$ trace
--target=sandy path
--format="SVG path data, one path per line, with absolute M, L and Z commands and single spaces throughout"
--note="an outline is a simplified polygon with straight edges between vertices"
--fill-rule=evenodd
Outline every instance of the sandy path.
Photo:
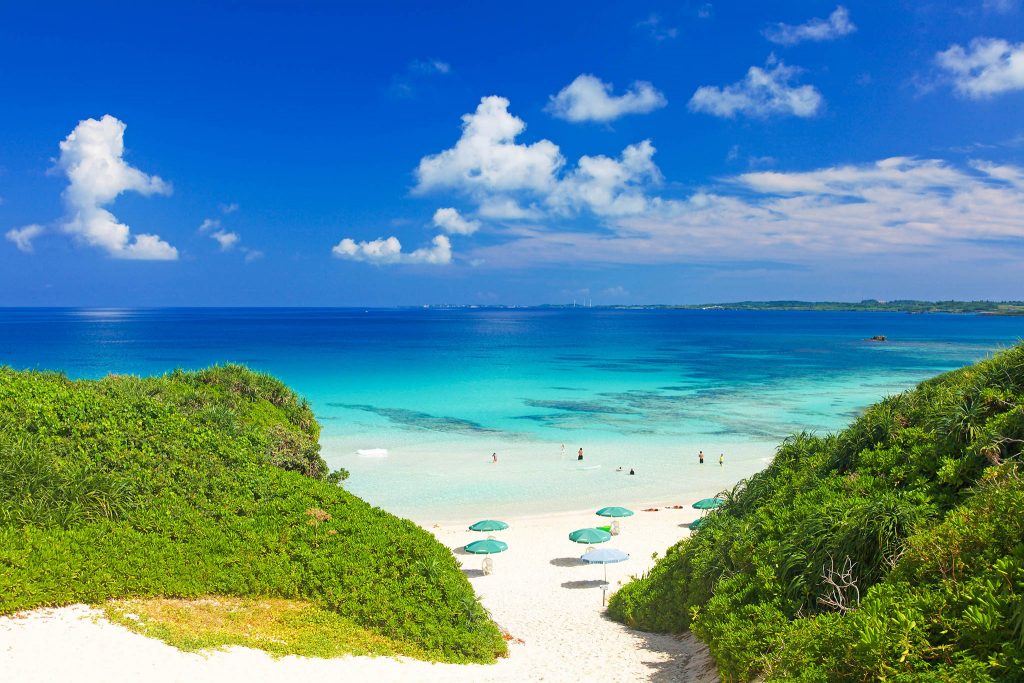
M 697 641 L 635 632 L 607 619 L 602 612 L 601 567 L 584 565 L 576 560 L 586 547 L 569 542 L 567 532 L 602 521 L 590 512 L 508 519 L 512 528 L 492 535 L 509 543 L 509 551 L 493 557 L 495 572 L 487 577 L 480 574 L 481 558 L 455 552 L 494 621 L 524 643 L 511 643 L 509 657 L 492 666 L 431 664 L 407 659 L 356 657 L 325 660 L 291 657 L 275 660 L 260 651 L 238 648 L 202 655 L 185 653 L 100 619 L 96 611 L 82 605 L 0 618 L 0 678 L 12 681 L 202 681 L 374 681 L 576 681 L 586 674 L 602 681 L 718 681 L 709 658 Z M 623 521 L 623 532 L 604 545 L 630 552 L 630 561 L 608 566 L 608 578 L 613 589 L 632 574 L 644 571 L 652 565 L 651 553 L 663 551 L 688 532 L 681 525 L 695 518 L 694 510 L 671 510 L 661 506 L 658 512 L 641 512 Z M 458 526 L 424 524 L 444 543 L 456 550 L 469 541 L 487 537 Z

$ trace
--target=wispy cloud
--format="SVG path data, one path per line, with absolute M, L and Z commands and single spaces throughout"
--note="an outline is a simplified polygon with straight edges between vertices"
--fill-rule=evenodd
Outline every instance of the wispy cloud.
M 5 233 L 5 238 L 14 244 L 16 248 L 24 253 L 34 253 L 34 247 L 33 242 L 35 238 L 44 233 L 43 226 L 36 224 L 31 224 L 21 228 L 11 229 Z
M 833 40 L 857 31 L 856 27 L 850 19 L 848 10 L 843 6 L 838 6 L 826 19 L 814 18 L 802 24 L 796 25 L 777 23 L 765 28 L 762 33 L 767 40 L 780 45 L 789 46 L 806 41 L 820 42 Z
M 985 11 L 1000 14 L 1004 14 L 1012 12 L 1016 10 L 1020 4 L 1019 0 L 983 0 L 983 8 Z
M 736 83 L 722 87 L 704 86 L 697 89 L 688 104 L 690 110 L 725 118 L 733 118 L 739 114 L 759 118 L 774 116 L 793 116 L 805 118 L 815 116 L 820 110 L 824 101 L 819 91 L 813 85 L 796 85 L 792 82 L 802 73 L 800 68 L 788 66 L 782 62 L 769 58 L 766 68 L 751 66 L 744 79 Z
M 657 41 L 662 41 L 675 39 L 679 32 L 677 27 L 666 24 L 661 15 L 653 13 L 642 20 L 638 21 L 635 25 L 636 28 L 646 33 L 652 38 Z
M 239 241 L 240 237 L 237 233 L 219 230 L 214 232 L 209 236 L 218 243 L 222 251 L 227 251 L 233 248 Z
M 415 60 L 410 63 L 408 67 L 409 72 L 429 75 L 436 74 L 440 74 L 444 75 L 450 73 L 451 67 L 449 63 L 439 60 L 434 59 L 432 60 Z
M 955 44 L 936 55 L 936 62 L 951 80 L 957 93 L 970 99 L 985 99 L 1001 93 L 1024 89 L 1024 43 L 1012 44 L 1002 39 L 980 37 L 972 40 L 967 48 Z
M 199 233 L 207 236 L 218 244 L 220 251 L 225 252 L 237 250 L 243 254 L 245 262 L 249 263 L 264 256 L 263 252 L 241 244 L 242 237 L 238 232 L 222 228 L 222 219 L 208 217 L 203 220 L 198 229 Z M 219 207 L 222 214 L 229 215 L 235 213 L 238 209 L 238 204 L 223 204 Z
M 601 231 L 571 231 L 534 227 L 501 245 L 477 249 L 469 255 L 496 267 L 558 262 L 649 263 L 693 262 L 728 256 L 732 260 L 771 260 L 809 264 L 866 255 L 928 256 L 957 244 L 957 253 L 997 255 L 1003 252 L 985 244 L 1021 239 L 1024 210 L 1024 168 L 977 161 L 963 168 L 941 160 L 898 157 L 867 164 L 828 167 L 806 172 L 761 172 L 740 174 L 727 179 L 719 188 L 699 191 L 685 198 L 652 201 L 645 213 L 611 220 Z
M 431 77 L 445 76 L 451 73 L 451 67 L 449 63 L 436 59 L 412 60 L 403 71 L 393 76 L 388 87 L 388 91 L 392 97 L 399 99 L 412 99 L 416 97 L 422 84 Z
M 545 110 L 554 116 L 573 122 L 593 121 L 598 122 L 608 122 L 628 114 L 647 113 L 667 105 L 667 99 L 651 84 L 644 81 L 637 81 L 621 95 L 612 95 L 613 86 L 590 74 L 582 74 L 551 98 Z

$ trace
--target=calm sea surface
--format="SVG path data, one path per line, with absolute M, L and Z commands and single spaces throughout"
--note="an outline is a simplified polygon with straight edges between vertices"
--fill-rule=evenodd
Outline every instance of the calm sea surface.
M 829 431 L 842 427 L 867 405 L 930 376 L 977 360 L 1024 338 L 1024 318 L 868 313 L 691 311 L 571 309 L 549 310 L 160 309 L 150 310 L 0 309 L 0 365 L 61 371 L 74 378 L 98 378 L 108 373 L 161 374 L 176 368 L 192 369 L 233 361 L 278 376 L 310 400 L 323 427 L 324 454 L 332 466 L 346 466 L 353 474 L 346 487 L 373 503 L 420 520 L 452 520 L 487 514 L 538 513 L 620 503 L 665 502 L 712 494 L 764 466 L 781 438 L 798 430 Z M 886 343 L 864 341 L 876 333 L 890 337 Z M 586 451 L 582 467 L 575 457 L 580 446 Z M 701 448 L 708 458 L 702 467 L 696 460 Z

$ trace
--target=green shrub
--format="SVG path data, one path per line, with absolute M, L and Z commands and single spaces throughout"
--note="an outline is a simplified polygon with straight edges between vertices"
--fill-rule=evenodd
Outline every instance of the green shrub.
M 409 649 L 438 660 L 488 662 L 507 651 L 503 638 L 480 605 L 451 553 L 427 532 L 366 503 L 337 486 L 348 472 L 330 473 L 319 453 L 319 427 L 308 405 L 277 380 L 234 365 L 190 373 L 177 371 L 159 379 L 111 376 L 99 381 L 71 381 L 61 375 L 0 369 L 0 543 L 0 612 L 138 596 L 186 598 L 209 594 L 304 599 L 384 638 L 409 644 Z
M 611 617 L 640 628 L 665 632 L 691 630 L 709 645 L 725 680 L 810 681 L 1024 681 L 1024 490 L 1020 464 L 1024 433 L 1024 346 L 1017 346 L 981 363 L 926 381 L 912 391 L 881 401 L 841 433 L 820 438 L 802 433 L 783 442 L 770 466 L 726 494 L 726 504 L 693 536 L 673 547 L 649 573 L 624 586 L 610 601 Z

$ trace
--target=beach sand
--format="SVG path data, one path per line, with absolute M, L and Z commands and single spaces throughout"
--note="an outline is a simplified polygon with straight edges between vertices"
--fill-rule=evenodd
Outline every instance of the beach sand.
M 105 621 L 96 610 L 83 605 L 34 611 L 0 618 L 0 667 L 4 680 L 30 682 L 54 681 L 99 682 L 141 680 L 160 682 L 243 681 L 247 683 L 294 680 L 315 681 L 574 681 L 589 676 L 604 681 L 718 681 L 718 676 L 706 649 L 690 635 L 682 638 L 633 631 L 606 618 L 602 604 L 603 567 L 577 561 L 587 547 L 568 541 L 569 531 L 608 522 L 588 511 L 506 519 L 511 528 L 490 534 L 508 543 L 509 551 L 493 556 L 494 573 L 484 576 L 480 570 L 483 558 L 461 552 L 463 544 L 489 536 L 465 530 L 468 524 L 441 525 L 425 520 L 418 521 L 454 550 L 467 575 L 497 624 L 512 636 L 508 657 L 493 665 L 432 664 L 411 659 L 347 657 L 330 660 L 290 657 L 275 660 L 262 651 L 238 648 L 201 654 L 187 653 Z M 663 504 L 630 506 L 637 514 L 621 521 L 623 532 L 601 547 L 614 547 L 630 553 L 631 560 L 607 566 L 610 589 L 653 566 L 652 552 L 660 554 L 689 532 L 684 525 L 699 516 L 693 509 L 672 509 Z M 658 512 L 641 511 L 657 506 Z

